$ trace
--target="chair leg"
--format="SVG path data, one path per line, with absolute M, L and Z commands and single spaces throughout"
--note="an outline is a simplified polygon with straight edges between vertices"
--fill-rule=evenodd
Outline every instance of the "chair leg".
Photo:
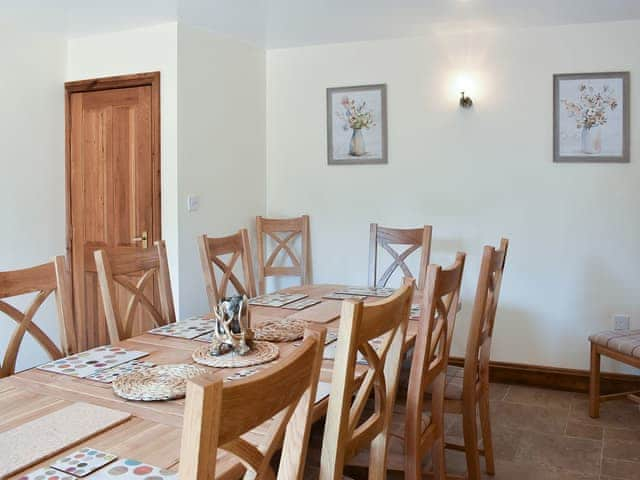
M 589 399 L 589 415 L 593 418 L 599 418 L 600 400 L 600 354 L 597 349 L 597 345 L 591 342 L 590 378 Z
M 384 428 L 382 432 L 377 435 L 373 440 L 370 448 L 368 480 L 385 480 L 387 475 L 386 469 L 387 463 L 388 428 Z
M 446 476 L 445 453 L 444 439 L 439 437 L 434 443 L 431 450 L 432 454 L 432 458 L 433 470 L 434 474 L 433 476 L 434 480 L 446 480 L 447 476 Z
M 481 425 L 486 468 L 488 475 L 495 475 L 495 468 L 493 448 L 490 414 L 490 409 L 489 394 L 488 389 L 480 396 L 479 403 L 479 413 Z
M 469 480 L 480 480 L 481 476 L 480 471 L 479 452 L 478 447 L 476 415 L 477 415 L 477 408 L 475 400 L 468 405 L 464 404 L 462 417 L 463 425 L 463 432 L 464 444 L 467 467 L 467 476 Z

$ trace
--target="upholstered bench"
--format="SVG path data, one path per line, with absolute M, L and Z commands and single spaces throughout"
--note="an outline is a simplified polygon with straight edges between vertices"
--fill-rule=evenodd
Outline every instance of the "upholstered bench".
M 594 418 L 599 417 L 599 409 L 601 401 L 608 400 L 625 396 L 634 401 L 640 404 L 640 398 L 637 394 L 640 392 L 626 392 L 618 394 L 600 396 L 600 356 L 603 355 L 640 369 L 640 330 L 622 331 L 609 330 L 592 335 L 588 338 L 591 343 L 590 389 L 589 415 Z

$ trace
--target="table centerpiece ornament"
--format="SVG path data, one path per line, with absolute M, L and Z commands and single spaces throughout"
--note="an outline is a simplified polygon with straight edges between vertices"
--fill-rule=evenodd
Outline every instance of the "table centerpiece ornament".
M 270 342 L 255 340 L 254 332 L 250 327 L 248 305 L 248 297 L 238 295 L 224 298 L 216 306 L 213 313 L 216 323 L 216 327 L 212 333 L 211 343 L 200 346 L 193 352 L 192 357 L 196 363 L 219 368 L 228 368 L 245 367 L 269 362 L 279 357 L 279 350 L 277 346 Z

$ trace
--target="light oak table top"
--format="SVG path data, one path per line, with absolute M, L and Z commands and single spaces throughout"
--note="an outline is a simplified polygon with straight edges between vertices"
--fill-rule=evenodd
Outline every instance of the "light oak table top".
M 19 478 L 23 473 L 47 466 L 55 459 L 84 446 L 100 449 L 117 455 L 122 458 L 131 458 L 163 468 L 177 470 L 178 464 L 184 399 L 158 402 L 140 402 L 124 400 L 113 393 L 111 385 L 40 370 L 34 368 L 4 379 L 0 380 L 0 433 L 74 403 L 83 402 L 106 407 L 133 414 L 129 420 L 93 437 L 9 478 Z M 120 342 L 117 346 L 150 353 L 141 360 L 153 362 L 158 365 L 173 363 L 194 363 L 190 355 L 202 342 L 145 333 L 136 337 Z M 297 312 L 289 309 L 251 306 L 252 323 L 257 324 L 263 319 L 289 316 Z M 323 295 L 336 291 L 339 285 L 314 285 L 287 289 L 286 292 L 305 293 L 311 298 L 321 299 Z M 332 360 L 324 360 L 320 377 L 322 381 L 330 382 L 333 364 Z M 315 405 L 313 417 L 316 421 L 325 414 L 328 402 L 326 398 Z M 410 320 L 406 342 L 407 348 L 414 342 L 418 324 Z M 286 358 L 296 347 L 291 343 L 279 343 L 280 358 Z M 336 315 L 340 310 L 340 301 L 323 299 L 322 302 L 335 305 Z M 331 329 L 337 328 L 339 319 L 321 325 Z M 265 425 L 251 433 L 259 436 Z M 365 302 L 376 301 L 374 297 L 368 297 Z M 223 369 L 231 373 L 238 369 Z M 363 372 L 363 367 L 359 367 L 358 375 Z M 223 370 L 211 368 L 212 372 Z

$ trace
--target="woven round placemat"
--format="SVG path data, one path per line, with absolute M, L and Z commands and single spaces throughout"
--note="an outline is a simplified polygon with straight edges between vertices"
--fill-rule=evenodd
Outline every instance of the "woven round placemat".
M 203 345 L 195 350 L 192 355 L 193 360 L 198 363 L 212 367 L 223 368 L 229 368 L 246 367 L 269 362 L 276 359 L 279 355 L 279 350 L 277 346 L 269 342 L 257 341 L 253 341 L 251 351 L 245 355 L 241 355 L 231 352 L 224 355 L 216 356 L 210 353 L 210 344 Z
M 204 368 L 189 364 L 175 364 L 171 365 L 163 365 L 122 375 L 116 378 L 112 384 L 113 391 L 121 397 L 130 400 L 152 401 L 177 399 L 185 396 L 187 379 L 198 376 L 207 372 Z
M 257 326 L 254 330 L 254 339 L 273 342 L 289 342 L 297 340 L 303 337 L 306 324 L 304 321 L 291 319 L 282 319 L 278 319 L 266 320 Z

